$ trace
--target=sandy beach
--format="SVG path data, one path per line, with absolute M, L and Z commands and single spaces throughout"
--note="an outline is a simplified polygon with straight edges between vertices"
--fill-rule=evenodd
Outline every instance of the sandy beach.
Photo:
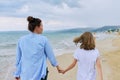
M 100 52 L 100 56 L 102 65 L 102 68 L 104 80 L 120 80 L 120 61 L 119 63 L 120 59 L 120 35 L 115 34 L 113 35 L 112 33 L 113 37 L 109 37 L 101 40 L 102 39 L 97 39 L 96 42 L 97 45 L 96 45 Z M 1 70 L 0 76 L 0 80 L 14 80 L 13 73 L 15 70 L 15 56 L 5 56 L 5 58 L 3 57 L 0 58 L 4 58 L 7 64 L 2 67 Z M 64 74 L 59 74 L 56 69 L 57 68 L 52 67 L 50 63 L 48 61 L 48 65 L 49 71 L 48 80 L 76 80 L 77 66 L 76 67 L 65 74 L 63 75 Z M 64 69 L 70 65 L 73 59 L 74 48 L 73 51 L 71 50 L 70 49 L 68 53 L 66 53 L 66 51 L 61 52 L 62 55 L 56 57 L 58 61 L 61 68 Z M 97 80 L 99 80 L 99 78 L 97 75 Z
M 109 38 L 102 40 L 98 40 L 96 41 L 97 47 L 99 50 L 100 51 L 102 67 L 104 80 L 120 80 L 120 64 L 119 59 L 120 61 L 120 37 L 119 35 L 113 38 Z M 59 74 L 55 68 L 51 67 L 51 66 L 48 62 L 49 66 L 49 73 L 48 80 L 76 80 L 77 65 L 75 68 L 63 75 L 64 74 Z M 73 59 L 73 52 L 67 54 L 63 54 L 63 55 L 57 57 L 57 59 L 61 67 L 61 68 L 65 69 L 68 65 L 70 65 Z M 99 80 L 99 78 L 97 75 L 97 80 Z

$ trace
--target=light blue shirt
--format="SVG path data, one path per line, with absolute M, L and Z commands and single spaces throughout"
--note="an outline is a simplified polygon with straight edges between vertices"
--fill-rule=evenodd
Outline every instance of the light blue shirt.
M 56 67 L 58 64 L 56 60 L 52 49 L 47 38 L 46 37 L 41 35 L 42 34 L 40 34 L 31 33 L 19 39 L 17 47 L 16 62 L 16 71 L 14 75 L 16 77 L 20 77 L 21 79 L 22 80 L 40 80 L 40 79 L 45 77 L 46 75 L 47 62 L 47 58 L 48 58 L 50 62 L 52 65 L 52 66 Z

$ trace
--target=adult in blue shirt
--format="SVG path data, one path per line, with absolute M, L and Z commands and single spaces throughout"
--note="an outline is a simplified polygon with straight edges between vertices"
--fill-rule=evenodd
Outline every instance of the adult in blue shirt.
M 52 66 L 56 67 L 59 72 L 60 70 L 60 69 L 57 62 L 52 49 L 47 38 L 45 36 L 41 35 L 43 30 L 43 27 L 42 22 L 39 18 L 35 18 L 31 16 L 30 15 L 27 19 L 29 23 L 28 24 L 28 28 L 30 32 L 30 34 L 24 36 L 19 39 L 17 46 L 16 63 L 16 70 L 14 75 L 16 80 L 20 80 L 18 79 L 25 80 L 47 80 L 47 76 L 48 72 L 47 67 L 47 58 L 48 58 L 52 65 Z

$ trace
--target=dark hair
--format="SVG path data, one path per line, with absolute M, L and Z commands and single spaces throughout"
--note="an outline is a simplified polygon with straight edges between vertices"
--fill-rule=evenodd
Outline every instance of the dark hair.
M 81 36 L 74 39 L 73 42 L 77 44 L 77 43 L 81 43 L 80 48 L 83 49 L 87 50 L 91 50 L 95 49 L 95 43 L 94 38 L 91 32 L 86 32 L 81 35 Z
M 27 19 L 28 23 L 29 21 L 28 26 L 28 31 L 29 29 L 32 33 L 36 27 L 36 26 L 40 26 L 42 21 L 38 18 L 35 18 L 31 16 L 28 16 Z

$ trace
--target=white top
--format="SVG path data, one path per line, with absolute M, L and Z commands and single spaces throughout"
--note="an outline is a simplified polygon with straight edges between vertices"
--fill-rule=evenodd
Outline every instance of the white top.
M 96 71 L 95 67 L 96 61 L 99 56 L 99 52 L 98 49 L 91 50 L 87 50 L 81 49 L 80 48 L 76 50 L 74 54 L 74 58 L 77 59 L 78 63 L 78 67 L 77 80 L 96 80 Z

